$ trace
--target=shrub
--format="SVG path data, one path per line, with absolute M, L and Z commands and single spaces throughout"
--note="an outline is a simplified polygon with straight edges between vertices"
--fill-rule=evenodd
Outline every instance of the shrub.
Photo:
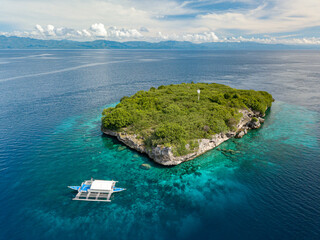
M 233 96 L 233 98 L 240 98 L 240 95 L 237 93 L 236 92 Z
M 143 137 L 145 144 L 149 147 L 157 145 L 170 146 L 177 155 L 186 154 L 188 151 L 185 146 L 188 142 L 191 149 L 197 148 L 190 143 L 198 144 L 197 139 L 206 138 L 210 138 L 214 134 L 234 130 L 242 116 L 239 110 L 246 108 L 264 113 L 267 107 L 271 106 L 273 99 L 269 93 L 263 91 L 245 90 L 237 90 L 221 84 L 193 83 L 165 86 L 161 85 L 157 89 L 152 87 L 149 91 L 140 91 L 130 97 L 123 97 L 118 105 L 114 108 L 104 109 L 102 113 L 102 123 L 105 128 L 119 131 L 123 128 L 130 132 Z M 197 89 L 201 89 L 201 101 L 198 101 L 197 93 Z
M 238 122 L 234 117 L 230 118 L 229 118 L 226 123 L 227 123 L 227 126 L 231 129 L 233 129 L 237 126 Z
M 120 101 L 121 102 L 129 98 L 128 96 L 125 96 L 121 98 Z
M 181 126 L 175 123 L 166 123 L 157 128 L 154 132 L 154 136 L 156 139 L 160 139 L 164 142 L 174 143 L 185 138 L 186 137 L 186 133 L 185 129 Z
M 220 118 L 217 118 L 213 117 L 208 121 L 211 131 L 212 129 L 211 133 L 214 134 L 222 132 L 226 132 L 228 129 L 228 128 L 224 120 Z
M 130 113 L 123 109 L 119 108 L 117 109 L 115 109 L 109 113 L 106 114 L 102 121 L 105 128 L 116 130 L 120 128 L 125 127 L 132 123 L 132 117 Z
M 214 95 L 210 97 L 209 98 L 210 101 L 215 103 L 222 104 L 223 102 L 222 97 L 219 95 Z
M 187 144 L 185 140 L 183 139 L 177 144 L 176 144 L 175 148 L 173 150 L 174 155 L 176 156 L 180 156 L 188 154 L 189 152 L 186 148 L 186 144 Z
M 166 91 L 167 94 L 173 94 L 173 93 L 172 89 L 168 88 Z
M 193 140 L 189 141 L 189 146 L 190 150 L 193 150 L 199 147 L 199 144 L 197 140 Z
M 164 107 L 162 111 L 167 114 L 178 114 L 180 111 L 180 109 L 178 105 L 176 104 L 171 104 L 167 107 L 165 109 Z
M 224 94 L 224 98 L 227 99 L 229 99 L 231 97 L 230 92 L 229 94 L 228 92 Z

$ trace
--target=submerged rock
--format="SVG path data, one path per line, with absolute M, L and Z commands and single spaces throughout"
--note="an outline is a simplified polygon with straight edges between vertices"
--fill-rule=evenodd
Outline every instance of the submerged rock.
M 233 150 L 231 149 L 219 149 L 217 150 L 221 151 L 225 153 L 229 153 L 233 155 L 234 154 L 240 153 L 240 151 Z
M 126 147 L 124 146 L 119 146 L 117 150 L 120 151 L 122 151 L 126 149 Z
M 149 164 L 141 164 L 140 167 L 141 168 L 145 170 L 147 170 L 151 169 L 151 165 Z

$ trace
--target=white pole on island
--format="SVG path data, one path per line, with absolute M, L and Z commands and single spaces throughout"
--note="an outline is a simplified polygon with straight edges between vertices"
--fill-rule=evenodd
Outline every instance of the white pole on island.
M 200 89 L 197 90 L 198 96 L 198 102 L 200 98 Z

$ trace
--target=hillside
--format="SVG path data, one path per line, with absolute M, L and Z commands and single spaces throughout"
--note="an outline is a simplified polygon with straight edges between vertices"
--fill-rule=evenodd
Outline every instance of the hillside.
M 198 43 L 200 44 L 184 41 L 162 41 L 158 42 L 136 41 L 121 42 L 105 40 L 83 41 L 61 40 L 46 40 L 18 37 L 12 37 L 0 36 L 0 49 L 186 49 L 190 50 L 195 49 L 202 50 L 200 49 L 221 50 L 279 50 L 302 49 L 319 49 L 319 45 L 294 45 L 272 44 L 263 44 L 255 42 L 218 42 Z

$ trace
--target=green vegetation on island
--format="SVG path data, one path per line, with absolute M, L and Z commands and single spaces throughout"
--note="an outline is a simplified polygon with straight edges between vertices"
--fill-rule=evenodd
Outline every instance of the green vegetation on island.
M 131 97 L 123 97 L 117 106 L 105 109 L 102 114 L 102 128 L 120 132 L 126 132 L 130 134 L 135 134 L 144 141 L 145 145 L 150 148 L 159 145 L 172 147 L 173 153 L 177 156 L 185 155 L 193 151 L 198 147 L 198 143 L 197 139 L 208 138 L 215 134 L 235 130 L 237 125 L 242 117 L 241 109 L 249 109 L 264 114 L 267 108 L 271 106 L 273 99 L 269 93 L 263 91 L 245 90 L 239 90 L 220 84 L 194 83 L 184 84 L 160 86 L 157 89 L 153 87 L 148 91 L 139 91 Z M 198 88 L 200 91 L 200 98 L 198 101 Z

